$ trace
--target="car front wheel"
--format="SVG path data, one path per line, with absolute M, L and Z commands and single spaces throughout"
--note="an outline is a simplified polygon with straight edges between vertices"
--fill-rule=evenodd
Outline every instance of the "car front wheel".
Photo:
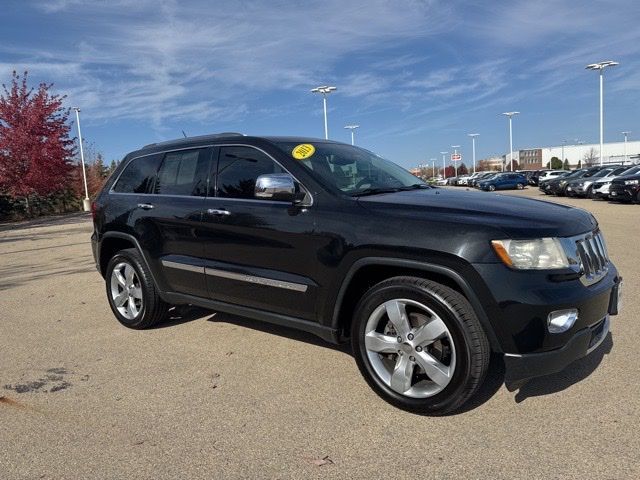
M 495 191 L 496 187 L 493 185 L 489 185 L 488 188 L 489 191 Z
M 357 364 L 364 377 L 375 392 L 387 401 L 405 410 L 432 415 L 443 415 L 458 409 L 475 393 L 482 383 L 488 368 L 490 353 L 488 340 L 470 304 L 461 294 L 450 288 L 435 282 L 415 277 L 395 277 L 384 281 L 371 288 L 360 301 L 356 309 L 351 331 L 352 345 Z
M 520 183 L 519 182 L 516 186 L 516 187 L 518 190 L 522 190 L 524 187 L 524 185 Z
M 106 291 L 110 306 L 118 321 L 129 328 L 138 329 L 148 328 L 162 321 L 166 316 L 169 306 L 159 297 L 150 273 L 139 252 L 135 249 L 126 249 L 120 251 L 110 259 L 106 272 Z

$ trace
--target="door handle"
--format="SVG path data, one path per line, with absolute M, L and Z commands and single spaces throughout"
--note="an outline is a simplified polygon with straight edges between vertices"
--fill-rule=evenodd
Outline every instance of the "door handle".
M 211 215 L 221 216 L 225 216 L 232 215 L 230 214 L 232 213 L 225 209 L 209 209 L 208 208 L 207 213 Z
M 136 206 L 138 206 L 138 208 L 145 210 L 149 210 L 154 208 L 154 205 L 147 203 L 140 203 Z

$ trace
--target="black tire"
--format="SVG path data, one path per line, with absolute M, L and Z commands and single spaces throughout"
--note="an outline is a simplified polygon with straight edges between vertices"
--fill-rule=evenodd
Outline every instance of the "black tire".
M 520 190 L 524 189 L 524 185 L 520 183 L 519 182 L 516 186 L 517 189 Z
M 361 372 L 372 389 L 381 397 L 393 405 L 408 411 L 436 416 L 450 413 L 460 408 L 480 387 L 487 373 L 491 351 L 487 337 L 472 307 L 464 296 L 450 288 L 435 282 L 420 278 L 408 277 L 394 277 L 379 283 L 370 289 L 360 300 L 356 308 L 351 328 L 351 341 L 356 362 Z M 449 382 L 441 391 L 425 398 L 416 398 L 399 393 L 391 388 L 377 373 L 369 358 L 365 342 L 365 334 L 368 321 L 373 312 L 386 302 L 395 299 L 408 299 L 428 307 L 441 319 L 449 331 L 455 350 L 455 366 Z
M 489 185 L 488 188 L 489 191 L 495 191 L 496 189 L 497 188 L 493 185 Z
M 106 271 L 105 280 L 107 297 L 111 308 L 118 321 L 123 325 L 129 328 L 136 329 L 144 329 L 152 327 L 165 319 L 170 306 L 161 299 L 153 282 L 151 274 L 137 249 L 132 248 L 119 251 L 109 260 Z M 128 318 L 121 313 L 116 306 L 112 293 L 112 288 L 111 281 L 114 268 L 123 263 L 125 263 L 133 267 L 138 280 L 142 296 L 142 306 L 137 314 L 134 318 Z

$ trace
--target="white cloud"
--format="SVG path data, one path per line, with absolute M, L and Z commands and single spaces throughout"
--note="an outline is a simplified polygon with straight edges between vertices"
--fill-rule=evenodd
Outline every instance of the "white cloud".
M 149 119 L 159 127 L 165 118 L 187 117 L 205 120 L 223 111 L 244 112 L 247 105 L 236 107 L 239 97 L 245 100 L 275 90 L 306 89 L 329 78 L 336 62 L 351 54 L 412 38 L 430 35 L 445 27 L 447 20 L 443 9 L 434 8 L 436 1 L 407 0 L 392 2 L 377 0 L 346 3 L 338 0 L 286 2 L 186 2 L 140 0 L 134 3 L 121 1 L 53 0 L 36 4 L 47 15 L 52 23 L 70 21 L 76 27 L 86 24 L 86 32 L 68 48 L 45 46 L 41 49 L 0 48 L 12 51 L 15 62 L 2 68 L 29 68 L 35 76 L 50 78 L 95 120 L 118 118 Z M 406 56 L 395 63 L 410 65 L 414 59 Z

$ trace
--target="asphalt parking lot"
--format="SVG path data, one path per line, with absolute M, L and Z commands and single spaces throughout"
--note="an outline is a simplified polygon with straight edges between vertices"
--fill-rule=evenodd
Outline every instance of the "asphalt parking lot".
M 508 392 L 501 382 L 499 363 L 476 402 L 463 412 L 443 418 L 422 417 L 397 410 L 377 397 L 362 379 L 347 348 L 336 348 L 309 335 L 228 315 L 191 309 L 159 328 L 136 332 L 118 325 L 108 306 L 102 280 L 93 265 L 89 240 L 91 225 L 89 216 L 75 215 L 0 227 L 0 478 L 434 478 L 640 478 L 640 366 L 639 357 L 640 273 L 637 243 L 640 238 L 640 205 L 621 205 L 587 200 L 544 197 L 534 187 L 513 194 L 579 206 L 595 214 L 608 242 L 609 252 L 625 280 L 623 313 L 612 320 L 612 332 L 597 351 L 558 374 L 534 380 L 515 392 Z

